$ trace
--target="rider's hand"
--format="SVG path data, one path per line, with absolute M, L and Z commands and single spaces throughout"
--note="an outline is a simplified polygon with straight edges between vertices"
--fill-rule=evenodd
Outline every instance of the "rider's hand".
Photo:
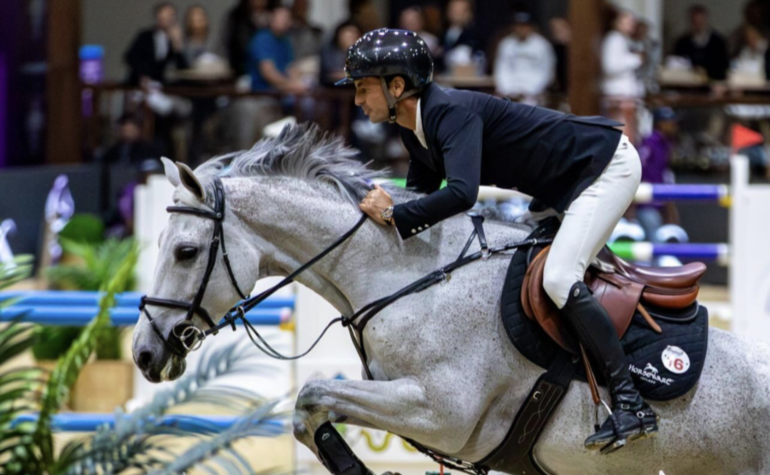
M 359 205 L 360 209 L 365 213 L 373 220 L 379 224 L 384 226 L 388 224 L 382 219 L 382 212 L 387 208 L 393 205 L 393 201 L 390 195 L 378 185 L 374 184 L 374 189 L 370 191 Z

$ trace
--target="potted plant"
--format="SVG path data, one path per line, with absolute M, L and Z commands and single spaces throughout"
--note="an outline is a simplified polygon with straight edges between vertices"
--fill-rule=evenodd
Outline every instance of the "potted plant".
M 63 261 L 45 271 L 50 285 L 57 289 L 95 291 L 104 290 L 104 286 L 115 274 L 120 264 L 137 247 L 132 239 L 103 239 L 104 227 L 101 221 L 93 215 L 80 214 L 73 216 L 58 237 L 64 253 Z M 133 368 L 131 362 L 123 360 L 122 347 L 123 329 L 110 327 L 101 332 L 96 344 L 95 357 L 82 371 L 69 400 L 71 409 L 101 412 L 111 412 L 116 405 L 125 403 L 133 394 Z M 51 369 L 79 336 L 83 329 L 77 327 L 41 326 L 36 329 L 37 341 L 33 348 L 33 354 L 41 367 Z M 134 289 L 133 268 L 117 293 Z

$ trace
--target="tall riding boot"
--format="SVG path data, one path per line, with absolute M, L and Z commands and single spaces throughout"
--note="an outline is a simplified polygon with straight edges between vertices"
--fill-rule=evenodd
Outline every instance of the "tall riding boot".
M 657 416 L 644 401 L 634 384 L 625 360 L 625 355 L 616 332 L 606 311 L 593 297 L 585 283 L 579 281 L 571 288 L 569 298 L 562 310 L 580 341 L 604 373 L 612 399 L 612 413 L 596 433 L 585 441 L 586 448 L 590 450 L 601 449 L 602 453 L 610 453 L 625 446 L 628 442 L 653 435 L 658 431 Z

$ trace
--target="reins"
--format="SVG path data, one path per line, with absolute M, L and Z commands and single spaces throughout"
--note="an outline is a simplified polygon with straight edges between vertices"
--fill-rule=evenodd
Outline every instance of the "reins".
M 344 315 L 331 320 L 308 349 L 299 354 L 291 356 L 283 355 L 272 347 L 249 321 L 245 314 L 280 289 L 293 282 L 295 278 L 313 266 L 352 237 L 369 218 L 364 213 L 351 228 L 318 254 L 295 270 L 275 285 L 253 297 L 246 296 L 239 287 L 230 263 L 226 248 L 223 224 L 225 213 L 225 194 L 220 178 L 214 180 L 215 196 L 215 207 L 214 212 L 193 207 L 171 206 L 166 209 L 170 213 L 183 213 L 213 220 L 215 224 L 205 272 L 197 293 L 191 303 L 181 301 L 143 296 L 139 308 L 148 318 L 153 329 L 167 347 L 178 356 L 184 357 L 187 352 L 197 350 L 208 336 L 215 335 L 222 329 L 229 326 L 235 331 L 237 319 L 242 321 L 247 334 L 254 345 L 266 355 L 279 360 L 294 360 L 304 357 L 313 350 L 331 326 L 339 322 L 348 329 L 353 343 L 365 369 L 368 379 L 374 379 L 368 365 L 363 333 L 368 322 L 386 307 L 406 296 L 420 292 L 441 282 L 450 280 L 452 272 L 468 264 L 507 251 L 551 241 L 545 241 L 532 238 L 494 248 L 488 246 L 483 227 L 484 217 L 472 214 L 474 229 L 457 259 L 393 293 L 369 303 L 348 317 Z M 215 323 L 208 313 L 201 305 L 216 259 L 220 244 L 223 252 L 223 258 L 231 283 L 243 300 L 227 312 L 219 323 Z M 170 341 L 163 334 L 146 308 L 147 304 L 187 310 L 186 318 L 174 327 L 172 334 L 178 341 Z M 204 330 L 195 326 L 192 321 L 195 315 L 199 315 L 210 328 Z M 481 249 L 471 254 L 466 253 L 477 238 Z

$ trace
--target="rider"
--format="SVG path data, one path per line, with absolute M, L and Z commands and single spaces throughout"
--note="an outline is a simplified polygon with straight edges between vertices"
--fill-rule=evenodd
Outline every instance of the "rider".
M 634 386 L 617 335 L 605 310 L 593 297 L 582 279 L 588 265 L 602 248 L 635 195 L 641 175 L 640 157 L 628 138 L 615 127 L 623 125 L 602 117 L 581 117 L 522 104 L 480 93 L 442 88 L 432 82 L 433 61 L 425 42 L 412 31 L 379 28 L 364 35 L 348 50 L 345 71 L 347 77 L 337 84 L 356 84 L 355 102 L 374 124 L 388 120 L 401 126 L 400 135 L 411 157 L 406 185 L 428 195 L 396 206 L 387 192 L 377 185 L 362 201 L 360 208 L 378 224 L 394 226 L 403 240 L 415 236 L 442 220 L 470 209 L 476 201 L 480 184 L 517 189 L 534 197 L 540 212 L 549 207 L 563 215 L 561 227 L 555 237 L 544 270 L 545 291 L 565 315 L 581 341 L 604 372 L 609 383 L 613 411 L 598 431 L 584 442 L 587 449 L 596 450 L 612 444 L 621 448 L 629 437 L 657 432 L 657 417 Z M 443 178 L 448 182 L 445 188 L 439 189 Z

